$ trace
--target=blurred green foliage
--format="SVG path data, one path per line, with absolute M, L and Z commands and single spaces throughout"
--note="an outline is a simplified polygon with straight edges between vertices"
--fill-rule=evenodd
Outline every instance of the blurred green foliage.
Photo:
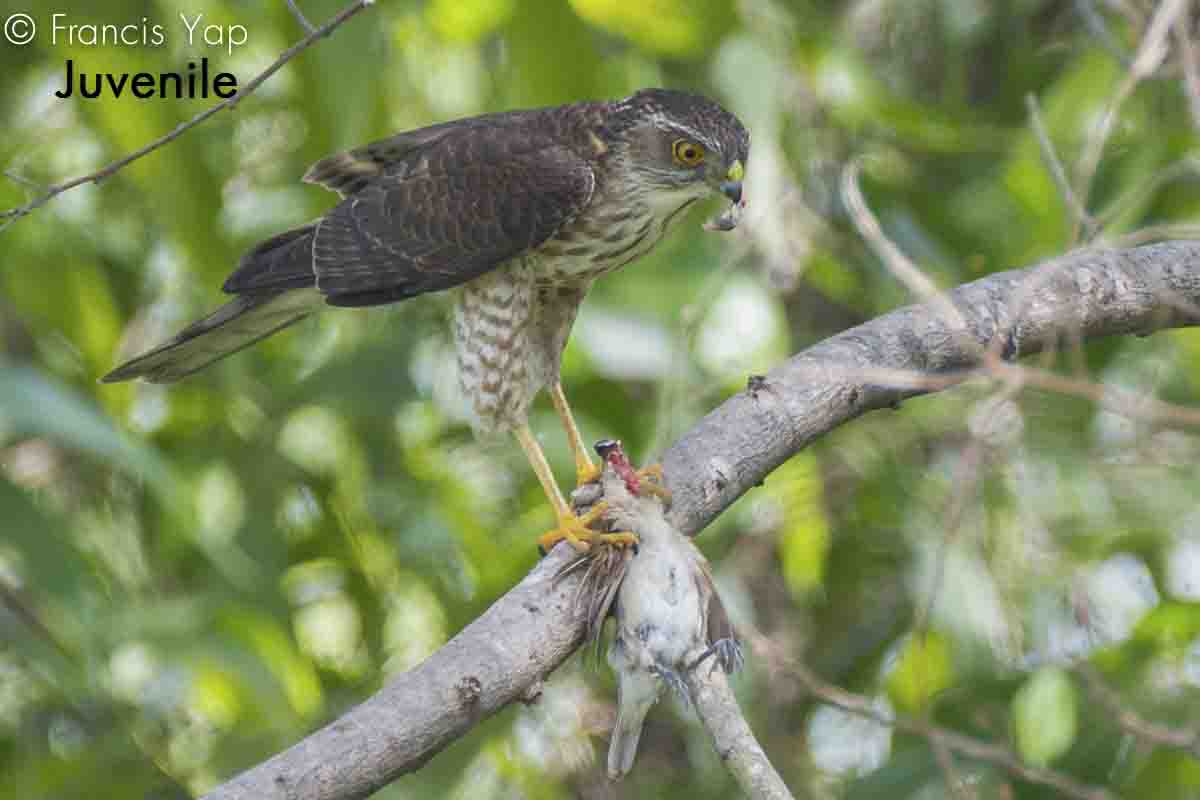
M 180 797 L 197 793 L 288 745 L 427 656 L 515 582 L 535 563 L 534 537 L 552 520 L 535 480 L 510 442 L 475 442 L 453 412 L 442 304 L 424 299 L 381 310 L 333 312 L 272 339 L 174 387 L 96 384 L 96 376 L 220 302 L 219 283 L 255 241 L 319 214 L 334 198 L 297 180 L 317 158 L 395 131 L 478 112 L 625 94 L 648 84 L 687 88 L 715 95 L 751 127 L 750 220 L 737 236 L 702 234 L 703 209 L 651 257 L 597 286 L 566 355 L 567 386 L 588 436 L 621 436 L 635 455 L 648 458 L 746 380 L 802 347 L 912 299 L 855 235 L 836 194 L 840 165 L 861 157 L 867 196 L 889 235 L 939 284 L 946 287 L 1073 248 L 1081 234 L 1030 124 L 1026 96 L 1036 97 L 1049 139 L 1071 175 L 1124 77 L 1153 4 L 982 0 L 691 0 L 437 0 L 381 2 L 290 63 L 251 97 L 107 180 L 70 191 L 0 235 L 0 798 Z M 1089 657 L 1138 715 L 1175 727 L 1196 723 L 1200 660 L 1200 532 L 1194 432 L 1112 415 L 1081 399 L 1025 391 L 1002 404 L 980 383 L 860 419 L 787 464 L 700 537 L 737 622 L 759 642 L 736 684 L 752 725 L 798 797 L 951 797 L 929 743 L 819 705 L 760 643 L 875 701 L 1020 751 L 1024 757 L 1129 797 L 1184 798 L 1200 793 L 1200 768 L 1185 755 L 1131 739 L 1063 665 Z M 177 70 L 201 55 L 245 82 L 303 34 L 284 3 L 120 1 L 57 7 L 75 23 L 162 22 L 169 35 L 163 47 L 91 47 L 48 42 L 49 9 L 34 11 L 43 33 L 30 47 L 0 47 L 2 207 L 18 206 L 42 186 L 96 169 L 185 121 L 210 101 L 57 100 L 65 58 L 91 73 Z M 727 797 L 734 790 L 694 719 L 668 704 L 652 713 L 635 771 L 625 784 L 604 790 L 601 767 L 614 694 L 606 672 L 573 662 L 555 675 L 540 706 L 506 710 L 379 797 Z M 1109 242 L 1153 225 L 1186 225 L 1200 213 L 1193 124 L 1175 51 L 1121 106 L 1085 202 Z M 1065 347 L 1045 365 L 1184 404 L 1200 395 L 1200 330 Z M 989 763 L 957 760 L 977 798 L 1053 797 Z M 248 28 L 249 42 L 233 52 L 185 46 L 179 11 Z M 564 481 L 572 461 L 546 404 L 532 419 Z M 314 23 L 336 12 L 339 0 L 300 0 Z

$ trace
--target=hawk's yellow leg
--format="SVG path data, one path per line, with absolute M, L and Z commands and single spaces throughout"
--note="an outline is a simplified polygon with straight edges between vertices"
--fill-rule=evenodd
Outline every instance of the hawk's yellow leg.
M 637 545 L 637 537 L 631 533 L 603 533 L 591 530 L 588 525 L 602 515 L 607 507 L 604 502 L 598 503 L 582 516 L 576 515 L 563 497 L 541 448 L 527 424 L 515 429 L 515 434 L 554 509 L 558 522 L 557 527 L 543 535 L 538 540 L 539 548 L 546 553 L 556 544 L 565 539 L 579 552 L 588 552 L 595 541 L 619 546 Z
M 652 494 L 658 496 L 666 505 L 670 505 L 672 497 L 671 492 L 665 487 L 663 469 L 661 464 L 655 463 L 639 469 L 636 473 L 641 480 L 640 489 L 642 494 Z
M 598 479 L 602 471 L 601 467 L 593 463 L 566 399 L 561 382 L 555 381 L 550 388 L 551 399 L 566 431 L 569 444 L 572 450 L 576 464 L 576 487 Z

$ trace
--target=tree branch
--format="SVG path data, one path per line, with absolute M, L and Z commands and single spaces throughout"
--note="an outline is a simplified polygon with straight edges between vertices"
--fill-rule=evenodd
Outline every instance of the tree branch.
M 709 732 L 715 750 L 746 796 L 755 800 L 793 800 L 793 796 L 763 751 L 742 714 L 724 672 L 714 666 L 703 664 L 684 675 L 690 697 L 705 728 Z
M 569 548 L 555 548 L 521 582 L 422 664 L 403 674 L 355 708 L 287 750 L 244 773 L 205 796 L 209 800 L 346 800 L 365 797 L 403 774 L 414 771 L 467 730 L 516 700 L 533 701 L 540 693 L 542 680 L 581 645 L 587 620 L 575 598 L 581 572 L 555 581 L 558 571 L 572 558 Z
M 241 88 L 232 96 L 208 108 L 186 121 L 181 123 L 161 137 L 91 173 L 47 187 L 44 192 L 25 204 L 0 213 L 0 230 L 44 205 L 56 196 L 85 183 L 98 183 L 139 159 L 158 149 L 222 110 L 233 108 L 294 57 L 312 45 L 318 39 L 326 37 L 351 17 L 373 4 L 376 0 L 356 0 L 318 28 L 310 28 L 306 36 L 281 54 L 275 61 Z
M 907 306 L 837 335 L 794 356 L 710 413 L 670 448 L 661 459 L 674 500 L 668 520 L 683 533 L 693 536 L 786 459 L 842 424 L 874 409 L 894 407 L 904 399 L 951 386 L 985 363 L 996 344 L 1005 360 L 1038 352 L 1063 339 L 1146 333 L 1200 322 L 1200 241 L 1163 243 L 1129 250 L 1080 250 L 1026 269 L 995 274 L 953 290 L 946 296 L 958 312 L 950 318 L 934 304 Z M 412 771 L 483 719 L 514 700 L 535 696 L 542 681 L 582 642 L 587 617 L 574 602 L 577 576 L 551 580 L 569 555 L 558 547 L 513 589 L 430 658 L 321 730 L 208 794 L 208 800 L 338 800 L 364 797 L 402 774 Z M 892 372 L 952 377 L 946 381 L 881 383 L 878 374 Z M 949 749 L 978 758 L 983 744 L 946 738 Z M 1031 768 L 1003 761 L 997 762 L 1030 780 Z
M 952 326 L 938 307 L 925 304 L 907 306 L 836 335 L 792 357 L 711 412 L 665 452 L 661 459 L 667 485 L 674 497 L 670 521 L 686 535 L 695 535 L 747 490 L 755 486 L 784 461 L 835 428 L 867 412 L 897 406 L 902 400 L 960 383 L 986 364 L 988 346 L 997 341 L 1006 360 L 1039 352 L 1072 334 L 1085 339 L 1124 334 L 1144 335 L 1166 328 L 1200 324 L 1200 241 L 1162 243 L 1128 250 L 1082 249 L 1025 269 L 993 274 L 947 293 L 966 327 Z M 891 385 L 880 380 L 886 373 L 945 377 L 926 386 L 900 380 Z

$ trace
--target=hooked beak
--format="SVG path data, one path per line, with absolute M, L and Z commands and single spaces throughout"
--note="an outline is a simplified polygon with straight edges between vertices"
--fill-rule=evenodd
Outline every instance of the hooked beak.
M 603 460 L 608 461 L 611 455 L 621 452 L 622 444 L 620 440 L 610 439 L 603 439 L 598 441 L 593 445 L 594 449 Z
M 704 225 L 705 229 L 713 231 L 730 231 L 737 227 L 744 208 L 742 197 L 742 180 L 744 176 L 744 166 L 739 158 L 730 165 L 722 181 L 717 184 L 717 189 L 731 201 L 731 205 L 721 214 Z
M 742 195 L 742 182 L 744 175 L 744 166 L 739 158 L 730 165 L 725 176 L 725 180 L 719 184 L 719 190 L 736 205 L 741 203 Z

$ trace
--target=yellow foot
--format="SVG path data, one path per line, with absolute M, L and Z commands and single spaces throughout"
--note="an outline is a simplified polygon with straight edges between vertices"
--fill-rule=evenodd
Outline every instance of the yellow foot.
M 663 485 L 664 481 L 663 469 L 661 464 L 653 464 L 640 469 L 636 473 L 640 479 L 640 494 L 652 494 L 662 499 L 665 504 L 669 505 L 672 497 L 671 492 Z
M 635 534 L 627 532 L 597 532 L 587 526 L 596 520 L 606 511 L 608 506 L 606 502 L 601 501 L 580 517 L 569 512 L 560 516 L 558 526 L 539 537 L 538 544 L 539 552 L 545 556 L 555 545 L 564 540 L 571 544 L 578 552 L 588 553 L 596 543 L 606 544 L 621 548 L 631 546 L 637 548 L 638 539 Z
M 603 466 L 590 463 L 579 462 L 577 466 L 576 486 L 577 488 L 586 484 L 599 480 L 603 471 Z

